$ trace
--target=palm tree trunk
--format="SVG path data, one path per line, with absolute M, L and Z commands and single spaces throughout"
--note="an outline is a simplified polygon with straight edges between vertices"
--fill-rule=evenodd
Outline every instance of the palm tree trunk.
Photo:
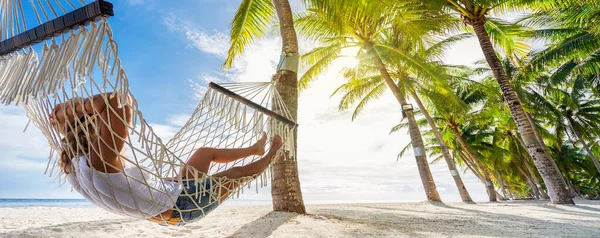
M 292 159 L 283 158 L 273 164 L 272 189 L 273 210 L 278 211 L 284 211 L 305 214 L 306 212 L 303 200 L 298 173 L 297 159 L 291 160 Z M 282 40 L 282 52 L 289 54 L 293 54 L 298 53 L 298 45 L 296 33 L 293 24 L 292 12 L 288 0 L 272 0 L 280 23 L 280 29 Z M 284 70 L 280 70 L 272 79 L 277 81 L 276 87 L 288 108 L 293 120 L 297 119 L 298 100 L 297 77 L 297 73 L 292 71 Z M 297 148 L 297 128 L 294 138 L 294 147 Z M 297 154 L 292 157 L 297 158 Z
M 515 194 L 516 191 L 514 186 L 510 184 L 509 185 L 505 180 L 505 183 L 507 183 L 508 189 L 507 189 L 509 194 L 513 201 L 514 200 L 517 198 L 519 198 Z
M 541 197 L 539 190 L 531 177 L 522 167 L 517 164 L 515 166 L 518 170 L 525 178 L 527 181 L 533 192 L 533 197 L 537 199 L 540 199 Z
M 566 182 L 567 180 L 567 184 L 572 197 L 577 197 L 579 196 L 573 187 L 573 185 L 569 175 L 570 171 L 568 167 L 569 166 L 564 165 L 562 167 L 561 165 L 561 170 L 563 173 L 563 175 Z
M 537 124 L 533 118 L 530 113 L 527 112 L 525 113 L 529 122 L 532 126 L 536 127 L 535 131 L 534 129 L 533 131 L 536 138 L 541 145 L 544 145 L 542 148 L 546 151 L 544 152 L 550 154 L 550 153 L 547 146 L 545 146 L 545 142 L 544 141 L 539 129 L 536 128 L 538 128 Z M 526 146 L 523 146 L 523 148 L 527 148 Z M 521 140 L 522 142 L 522 138 L 519 137 Z M 524 145 L 524 143 L 522 144 Z
M 498 58 L 487 33 L 484 27 L 485 22 L 485 18 L 468 22 L 473 26 L 486 60 L 491 68 L 497 82 L 499 83 L 504 99 L 508 105 L 528 151 L 531 156 L 549 191 L 552 203 L 557 204 L 574 204 L 567 188 L 567 186 L 558 169 L 558 168 L 548 152 L 545 148 L 545 144 L 539 142 L 535 134 L 535 130 L 538 130 L 536 126 L 530 123 L 518 97 L 503 68 L 501 62 Z
M 572 118 L 567 116 L 568 117 L 566 117 L 572 129 L 577 137 L 578 140 L 582 145 L 586 151 L 596 167 L 599 172 L 600 172 L 600 163 L 586 142 L 584 141 L 582 136 L 579 130 L 574 126 L 575 124 Z
M 437 126 L 434 122 L 427 110 L 422 103 L 422 102 L 416 92 L 410 91 L 412 96 L 419 108 L 425 117 L 435 136 L 440 146 L 444 158 L 452 176 L 454 180 L 460 195 L 463 202 L 468 203 L 473 203 L 473 202 L 465 186 L 447 147 L 441 135 Z
M 503 201 L 507 201 L 508 199 L 500 194 L 495 190 L 494 189 L 494 193 L 497 200 Z M 496 200 L 495 200 L 491 202 L 496 202 Z
M 497 181 L 500 183 L 500 189 L 504 197 L 508 198 L 506 190 L 506 185 L 502 176 L 501 177 L 501 173 L 498 171 L 497 171 L 495 176 Z
M 545 200 L 550 198 L 544 190 L 540 183 L 537 175 L 533 169 L 530 165 L 528 159 L 522 155 L 521 160 L 523 164 L 524 164 L 527 169 L 528 172 L 535 183 L 539 192 L 540 197 Z M 523 148 L 527 148 L 521 137 L 517 137 L 520 143 Z
M 428 201 L 441 202 L 441 199 L 438 192 L 429 167 L 425 151 L 422 137 L 412 109 L 404 112 L 408 120 L 409 128 L 409 133 L 419 173 Z M 400 91 L 397 86 L 391 78 L 384 64 L 375 50 L 373 45 L 367 44 L 367 51 L 374 60 L 376 66 L 379 70 L 386 83 L 400 104 L 403 105 L 407 104 L 405 97 Z
M 472 173 L 476 175 L 476 177 L 481 181 L 479 182 L 485 183 L 485 179 L 483 175 L 476 169 L 477 167 L 465 154 L 461 153 L 460 156 L 463 160 Z
M 493 202 L 497 201 L 496 194 L 493 183 L 491 180 L 488 172 L 484 165 L 480 162 L 477 156 L 475 155 L 467 144 L 462 137 L 462 136 L 458 130 L 455 126 L 452 126 L 451 128 L 460 145 L 467 154 L 472 160 L 472 162 L 480 168 L 484 176 L 486 189 L 488 194 L 489 200 L 489 201 Z

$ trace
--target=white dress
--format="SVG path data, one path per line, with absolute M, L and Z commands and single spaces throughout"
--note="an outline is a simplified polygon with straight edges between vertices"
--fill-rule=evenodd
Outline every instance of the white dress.
M 73 158 L 73 163 L 74 171 L 68 174 L 67 179 L 74 189 L 89 201 L 94 204 L 111 212 L 146 219 L 153 217 L 169 209 L 172 209 L 177 200 L 183 188 L 176 182 L 164 181 L 135 166 L 130 166 L 123 169 L 123 172 L 113 173 L 105 173 L 89 167 L 84 156 Z

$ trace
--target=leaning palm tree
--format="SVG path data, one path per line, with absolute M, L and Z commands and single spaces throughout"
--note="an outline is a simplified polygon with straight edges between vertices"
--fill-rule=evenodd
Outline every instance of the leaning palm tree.
M 551 157 L 544 143 L 537 135 L 539 132 L 537 127 L 533 124 L 523 108 L 522 103 L 510 82 L 495 49 L 485 26 L 489 23 L 487 17 L 491 11 L 497 8 L 504 10 L 526 4 L 535 4 L 552 6 L 558 4 L 565 4 L 570 1 L 547 0 L 539 1 L 514 0 L 436 0 L 434 1 L 428 1 L 431 7 L 460 14 L 464 23 L 472 27 L 479 41 L 480 46 L 496 80 L 499 85 L 503 96 L 517 125 L 520 134 L 524 142 L 529 153 L 534 160 L 536 166 L 549 190 L 549 194 L 553 203 L 560 204 L 574 204 L 570 196 L 564 179 L 563 179 L 557 166 Z
M 406 91 L 401 90 L 390 74 L 383 55 L 394 55 L 395 59 L 403 61 L 406 67 L 420 71 L 429 77 L 436 76 L 419 60 L 411 57 L 394 45 L 385 44 L 390 38 L 402 35 L 406 42 L 418 42 L 418 38 L 432 31 L 432 26 L 436 26 L 432 18 L 434 14 L 429 14 L 412 1 L 406 0 L 402 8 L 390 8 L 377 2 L 332 0 L 325 1 L 313 0 L 307 10 L 307 13 L 301 15 L 297 21 L 298 27 L 304 34 L 313 39 L 324 44 L 308 53 L 302 58 L 311 66 L 302 77 L 300 83 L 301 87 L 306 87 L 317 75 L 328 67 L 330 63 L 341 55 L 342 48 L 360 48 L 357 56 L 360 61 L 359 65 L 373 65 L 377 71 L 376 77 L 380 77 L 384 83 L 379 88 L 389 88 L 403 109 L 403 113 L 409 122 L 409 132 L 419 172 L 428 201 L 441 201 L 430 171 L 425 152 L 423 140 L 412 109 L 407 109 L 408 105 Z
M 437 81 L 429 78 L 425 79 L 419 76 L 416 72 L 408 70 L 401 60 L 397 60 L 393 55 L 384 55 L 383 60 L 390 69 L 390 75 L 403 93 L 409 95 L 417 105 L 420 111 L 426 120 L 428 125 L 435 137 L 435 142 L 439 145 L 440 153 L 447 165 L 463 202 L 468 203 L 473 203 L 469 193 L 467 190 L 457 169 L 448 147 L 444 141 L 438 127 L 433 120 L 425 104 L 419 95 L 423 96 L 427 99 L 428 97 L 440 95 L 429 93 L 431 91 L 447 91 L 448 86 L 445 81 Z M 349 68 L 344 74 L 348 81 L 339 87 L 333 94 L 343 94 L 339 109 L 346 110 L 352 105 L 356 105 L 353 115 L 353 119 L 357 116 L 360 111 L 371 101 L 380 97 L 387 87 L 377 68 L 372 64 L 366 66 L 364 61 L 362 66 L 358 68 L 364 72 L 357 72 L 357 69 Z M 427 37 L 423 38 L 422 45 L 429 45 L 426 49 L 420 50 L 412 45 L 390 42 L 388 44 L 397 46 L 417 59 L 422 53 L 431 66 L 440 68 L 444 66 L 438 64 L 433 60 L 439 60 L 443 54 L 444 49 L 448 48 L 455 42 L 470 36 L 470 34 L 460 34 L 443 39 L 439 41 L 430 42 Z M 446 99 L 451 99 L 447 103 L 454 101 L 460 104 L 460 100 L 447 97 Z M 458 107 L 462 106 L 457 104 Z
M 555 119 L 553 123 L 562 125 L 560 128 L 566 129 L 565 133 L 569 133 L 581 145 L 599 172 L 600 172 L 600 163 L 589 145 L 600 133 L 600 100 L 591 96 L 591 91 L 584 87 L 583 83 L 574 83 L 571 87 L 563 88 L 547 85 L 543 89 L 544 93 L 542 94 L 532 90 L 533 97 L 538 107 L 542 108 Z
M 454 83 L 453 88 L 455 88 L 455 94 L 466 107 L 457 107 L 456 104 L 449 104 L 446 96 L 431 97 L 435 110 L 433 111 L 435 120 L 443 127 L 444 127 L 452 133 L 460 148 L 464 153 L 463 159 L 469 161 L 474 169 L 480 171 L 488 193 L 489 201 L 496 201 L 496 192 L 491 177 L 490 170 L 483 159 L 481 151 L 475 152 L 472 147 L 473 143 L 469 143 L 466 139 L 464 129 L 470 129 L 473 127 L 465 127 L 466 124 L 476 122 L 482 120 L 482 114 L 474 111 L 474 108 L 484 100 L 486 96 L 483 91 L 478 89 L 473 83 L 466 84 L 462 83 Z M 472 138 L 477 137 L 473 135 L 468 137 Z
M 555 136 L 551 141 L 551 145 L 549 149 L 568 182 L 570 190 L 574 196 L 580 196 L 586 198 L 597 199 L 600 191 L 600 174 L 591 162 L 582 151 L 574 147 L 571 142 L 563 140 L 565 132 L 559 129 L 555 131 Z
M 282 52 L 284 55 L 293 56 L 298 54 L 298 43 L 296 33 L 294 27 L 291 8 L 287 0 L 247 0 L 243 0 L 234 17 L 231 23 L 231 45 L 229 49 L 227 58 L 224 64 L 224 68 L 230 68 L 236 58 L 242 54 L 245 48 L 251 44 L 255 38 L 264 36 L 274 21 L 275 14 L 277 14 L 282 41 Z M 272 186 L 273 209 L 276 211 L 283 211 L 294 212 L 304 214 L 306 212 L 302 196 L 298 174 L 297 160 L 291 160 L 283 158 L 273 163 Z M 292 69 L 279 69 L 273 78 L 276 82 L 276 87 L 288 108 L 293 120 L 297 119 L 298 100 L 297 77 L 297 73 Z M 294 136 L 294 144 L 297 149 L 297 138 Z M 293 158 L 298 158 L 294 154 Z

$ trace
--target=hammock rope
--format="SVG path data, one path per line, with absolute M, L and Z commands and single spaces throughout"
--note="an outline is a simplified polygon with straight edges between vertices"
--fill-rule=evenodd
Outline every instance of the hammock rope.
M 0 59 L 0 104 L 22 104 L 30 120 L 47 139 L 51 149 L 45 173 L 49 176 L 61 175 L 61 171 L 57 165 L 62 150 L 67 149 L 72 155 L 89 157 L 80 151 L 100 153 L 89 142 L 95 139 L 108 147 L 125 162 L 125 167 L 142 174 L 141 178 L 121 171 L 127 178 L 127 187 L 115 185 L 108 177 L 94 183 L 107 183 L 111 193 L 105 194 L 96 189 L 88 192 L 102 198 L 99 202 L 111 212 L 145 219 L 157 214 L 144 214 L 139 207 L 149 203 L 159 211 L 168 209 L 157 203 L 152 195 L 157 191 L 167 196 L 166 180 L 176 181 L 182 187 L 189 181 L 199 184 L 193 194 L 183 193 L 179 196 L 201 196 L 208 193 L 212 199 L 210 203 L 203 207 L 197 204 L 195 210 L 204 212 L 205 207 L 219 202 L 221 189 L 207 189 L 202 182 L 209 178 L 213 186 L 218 188 L 226 184 L 234 184 L 230 197 L 238 197 L 246 188 L 250 189 L 253 181 L 256 189 L 267 185 L 270 169 L 260 174 L 237 179 L 214 177 L 209 175 L 257 161 L 260 157 L 254 156 L 228 163 L 211 163 L 208 175 L 190 167 L 193 177 L 182 178 L 182 168 L 194 152 L 203 147 L 230 148 L 248 147 L 256 142 L 265 130 L 270 137 L 276 134 L 283 138 L 284 144 L 277 153 L 284 159 L 294 160 L 295 150 L 293 141 L 296 124 L 272 82 L 210 84 L 202 99 L 189 119 L 173 137 L 164 143 L 144 118 L 136 100 L 130 91 L 129 82 L 118 55 L 118 47 L 105 16 L 89 20 L 88 26 L 78 25 L 43 40 L 44 44 L 37 46 L 31 44 L 2 55 Z M 69 105 L 73 108 L 87 98 L 102 100 L 111 115 L 124 115 L 125 106 L 131 108 L 132 118 L 130 122 L 121 116 L 116 120 L 102 118 L 96 108 L 92 114 L 83 116 L 87 125 L 68 125 L 71 131 L 80 131 L 85 137 L 84 141 L 77 136 L 71 137 L 62 135 L 51 125 L 49 116 L 57 105 Z M 5 43 L 28 32 L 23 5 L 20 0 L 2 0 L 0 4 L 0 29 L 2 40 L 0 47 L 5 48 Z M 31 11 L 40 26 L 60 18 L 59 13 L 67 14 L 78 7 L 87 6 L 84 1 L 54 0 L 31 0 Z M 97 134 L 101 126 L 110 129 L 111 136 L 125 141 L 124 151 L 119 151 Z M 135 206 L 125 207 L 117 201 L 116 194 L 127 193 L 133 198 Z M 117 123 L 126 125 L 129 135 L 121 139 L 112 128 Z M 118 107 L 111 107 L 110 100 L 117 100 Z M 143 193 L 134 192 L 141 186 L 145 188 Z M 104 162 L 103 167 L 110 168 L 111 164 Z M 185 211 L 176 207 L 169 208 L 181 212 Z M 92 168 L 87 176 L 92 177 Z M 183 224 L 189 222 L 182 219 Z M 166 218 L 161 218 L 167 224 Z

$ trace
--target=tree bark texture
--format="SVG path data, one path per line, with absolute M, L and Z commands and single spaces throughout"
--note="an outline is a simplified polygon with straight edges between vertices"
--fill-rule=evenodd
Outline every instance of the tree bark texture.
M 468 203 L 473 203 L 469 193 L 464 184 L 461 177 L 451 156 L 448 148 L 441 135 L 437 126 L 434 122 L 432 118 L 423 104 L 416 92 L 410 91 L 412 96 L 419 108 L 425 117 L 437 140 L 440 146 L 444 158 L 451 174 L 454 180 L 460 195 L 463 202 Z
M 478 20 L 471 23 L 475 31 L 486 60 L 490 67 L 496 80 L 500 86 L 504 98 L 516 123 L 527 149 L 548 189 L 552 204 L 574 204 L 569 192 L 567 185 L 562 177 L 558 168 L 545 147 L 545 145 L 538 140 L 535 134 L 538 127 L 530 123 L 519 99 L 503 68 L 501 62 L 497 56 L 492 44 L 489 36 L 484 28 L 485 20 Z
M 522 156 L 524 157 L 521 158 L 523 163 L 527 169 L 528 173 L 535 183 L 539 192 L 540 197 L 545 200 L 550 198 L 549 197 L 542 186 L 539 181 L 539 179 L 533 168 L 530 166 L 529 161 L 526 157 Z M 523 148 L 526 148 L 525 144 L 522 139 L 521 137 L 517 137 L 519 141 Z
M 467 157 L 470 157 L 475 165 L 480 168 L 480 169 L 483 174 L 485 181 L 486 190 L 488 194 L 489 200 L 489 201 L 493 202 L 497 201 L 496 191 L 495 191 L 493 183 L 487 170 L 484 165 L 480 162 L 477 155 L 475 155 L 468 145 L 463 139 L 461 134 L 456 127 L 451 127 L 452 130 L 460 145 L 467 154 Z
M 298 173 L 297 158 L 297 154 L 293 154 L 294 160 L 286 158 L 282 158 L 277 162 L 273 162 L 272 187 L 273 210 L 277 211 L 282 211 L 293 212 L 302 214 L 306 213 L 302 195 Z M 293 24 L 293 19 L 291 9 L 288 0 L 271 0 L 274 6 L 280 23 L 280 29 L 282 40 L 282 52 L 289 54 L 298 53 L 298 43 L 296 33 Z M 298 101 L 297 72 L 282 70 L 277 72 L 273 79 L 277 81 L 276 87 L 293 118 L 289 118 L 297 122 Z M 297 127 L 294 138 L 294 147 L 297 148 Z
M 421 135 L 419 128 L 412 110 L 410 110 L 405 112 L 409 126 L 409 133 L 419 173 L 428 201 L 441 202 L 441 199 L 438 192 L 432 175 L 430 171 L 429 166 L 425 152 L 424 144 Z M 371 57 L 372 57 L 384 80 L 400 104 L 403 105 L 407 103 L 404 95 L 400 91 L 392 79 L 387 70 L 387 69 L 372 45 L 367 45 L 367 50 Z

